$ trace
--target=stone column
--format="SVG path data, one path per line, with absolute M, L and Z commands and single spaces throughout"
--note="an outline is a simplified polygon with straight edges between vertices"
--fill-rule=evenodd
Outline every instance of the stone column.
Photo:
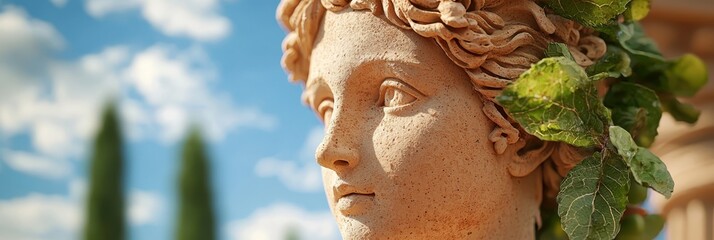
M 674 195 L 668 201 L 657 194 L 651 194 L 651 204 L 667 218 L 667 239 L 676 240 L 695 240 L 714 239 L 714 72 L 714 0 L 654 0 L 652 12 L 643 22 L 648 34 L 656 40 L 664 54 L 669 57 L 675 57 L 687 52 L 693 52 L 706 61 L 709 71 L 711 82 L 694 97 L 685 101 L 693 104 L 702 111 L 699 121 L 694 125 L 674 121 L 671 116 L 665 114 L 660 124 L 659 135 L 651 150 L 665 162 L 675 181 Z

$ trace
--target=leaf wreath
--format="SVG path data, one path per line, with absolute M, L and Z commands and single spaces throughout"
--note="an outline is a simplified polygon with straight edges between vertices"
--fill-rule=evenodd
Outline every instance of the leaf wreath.
M 563 180 L 557 199 L 557 214 L 561 220 L 562 228 L 570 239 L 614 239 L 620 231 L 620 223 L 628 203 L 628 193 L 640 186 L 651 188 L 668 198 L 672 195 L 674 183 L 664 163 L 647 149 L 654 141 L 663 111 L 669 112 L 676 120 L 691 123 L 696 122 L 699 112 L 693 107 L 679 101 L 676 97 L 691 97 L 706 84 L 708 77 L 705 65 L 702 60 L 691 54 L 672 60 L 665 59 L 650 38 L 645 35 L 638 21 L 646 16 L 649 9 L 649 0 L 544 0 L 544 5 L 557 14 L 569 18 L 598 31 L 608 44 L 608 53 L 593 65 L 585 69 L 574 62 L 566 45 L 559 43 L 551 43 L 546 50 L 546 58 L 534 64 L 495 99 L 528 133 L 546 141 L 559 141 L 580 147 L 594 149 L 593 154 L 574 167 Z M 609 90 L 603 98 L 599 98 L 596 84 L 604 80 Z M 654 219 L 660 230 L 663 221 Z

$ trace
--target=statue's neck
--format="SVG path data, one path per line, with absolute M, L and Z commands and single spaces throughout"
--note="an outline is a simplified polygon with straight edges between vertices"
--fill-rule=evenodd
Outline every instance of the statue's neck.
M 465 239 L 469 240 L 492 239 L 501 239 L 508 240 L 513 239 L 524 240 L 535 239 L 536 229 L 536 218 L 539 214 L 538 211 L 540 203 L 540 193 L 542 189 L 538 188 L 536 182 L 541 183 L 538 172 L 514 181 L 516 183 L 511 190 L 510 202 L 497 209 L 493 209 L 488 214 L 495 217 L 485 221 L 476 222 L 471 226 L 455 226 L 456 229 L 411 229 L 410 234 L 395 239 Z
M 525 214 L 517 216 L 513 215 L 508 218 L 504 218 L 503 222 L 498 222 L 492 227 L 486 230 L 481 228 L 471 231 L 471 234 L 466 233 L 462 238 L 457 237 L 453 239 L 466 239 L 470 240 L 489 239 L 505 239 L 503 240 L 513 239 L 524 240 L 535 239 L 535 231 L 536 227 L 532 218 L 525 218 Z
M 492 214 L 497 214 L 502 217 L 497 219 L 499 220 L 479 223 L 471 233 L 472 234 L 464 233 L 466 237 L 458 237 L 453 239 L 535 239 L 536 229 L 536 217 L 539 217 L 539 209 L 541 201 L 542 191 L 542 178 L 538 169 L 535 172 L 525 177 L 519 178 L 515 181 L 514 189 L 512 199 L 512 204 L 504 206 L 502 209 L 494 209 Z

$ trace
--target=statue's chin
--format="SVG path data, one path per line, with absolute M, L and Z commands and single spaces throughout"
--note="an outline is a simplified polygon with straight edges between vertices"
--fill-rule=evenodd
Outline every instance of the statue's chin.
M 371 228 L 366 225 L 362 222 L 352 217 L 340 216 L 336 216 L 340 232 L 342 236 L 342 239 L 382 239 L 388 238 L 389 235 L 380 229 L 373 226 Z M 382 238 L 377 238 L 377 232 L 381 232 Z
M 477 234 L 474 229 L 458 231 L 454 231 L 444 228 L 435 227 L 438 223 L 431 226 L 423 226 L 418 223 L 396 219 L 387 219 L 391 216 L 384 216 L 364 214 L 359 216 L 344 216 L 340 215 L 336 217 L 342 238 L 346 240 L 369 239 L 398 239 L 421 240 L 444 239 L 474 239 Z M 392 212 L 391 217 L 396 214 Z

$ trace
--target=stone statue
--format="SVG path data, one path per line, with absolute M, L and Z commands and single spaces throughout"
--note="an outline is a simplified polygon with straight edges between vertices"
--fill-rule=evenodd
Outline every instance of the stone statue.
M 316 153 L 317 162 L 321 165 L 327 200 L 344 239 L 533 239 L 540 220 L 539 208 L 542 202 L 555 197 L 561 178 L 583 157 L 585 150 L 554 142 L 543 142 L 523 131 L 494 100 L 504 87 L 544 56 L 545 46 L 552 41 L 565 43 L 579 64 L 586 67 L 605 54 L 605 42 L 576 23 L 550 13 L 531 0 L 282 0 L 277 12 L 278 18 L 289 32 L 284 41 L 283 65 L 292 80 L 305 83 L 303 99 L 324 122 L 326 134 Z

